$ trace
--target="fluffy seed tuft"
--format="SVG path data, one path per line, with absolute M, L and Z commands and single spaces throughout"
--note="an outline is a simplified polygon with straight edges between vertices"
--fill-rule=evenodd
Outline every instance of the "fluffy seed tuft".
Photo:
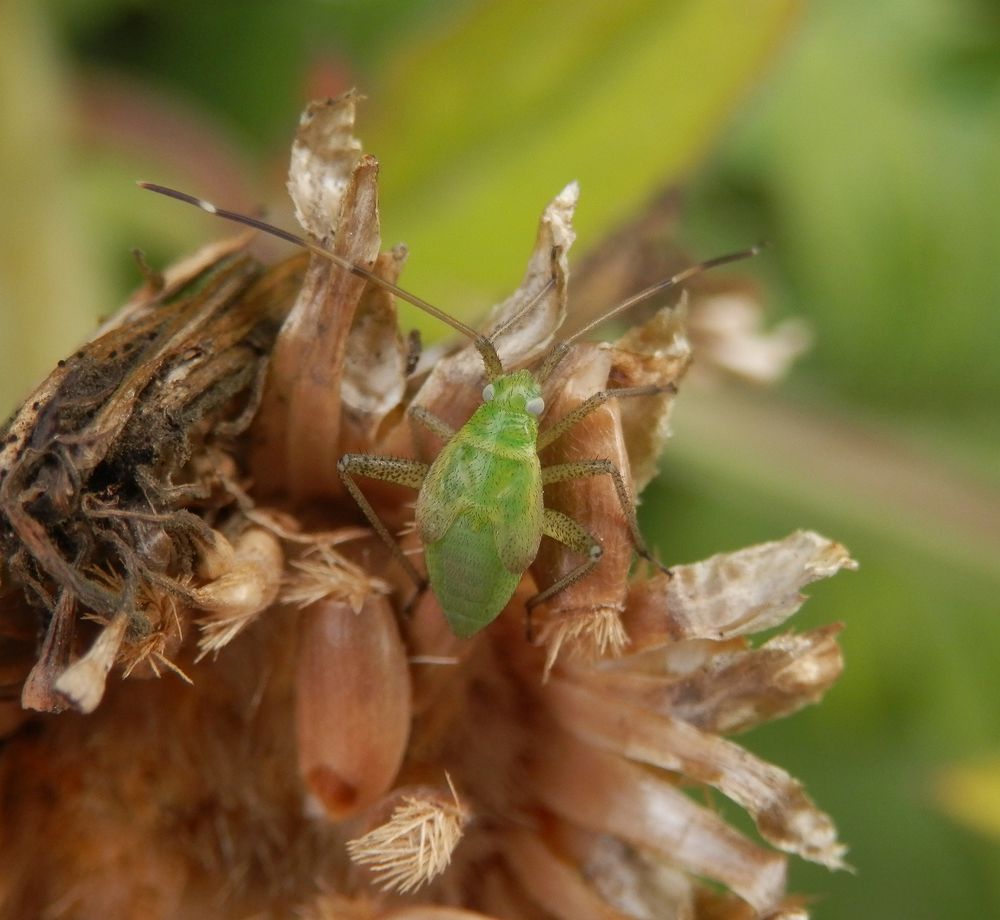
M 452 786 L 452 801 L 447 801 L 437 791 L 404 797 L 401 804 L 394 809 L 388 821 L 361 837 L 348 842 L 347 849 L 352 860 L 371 869 L 375 881 L 382 889 L 406 893 L 421 887 L 442 873 L 448 865 L 453 851 L 461 838 L 468 816 Z

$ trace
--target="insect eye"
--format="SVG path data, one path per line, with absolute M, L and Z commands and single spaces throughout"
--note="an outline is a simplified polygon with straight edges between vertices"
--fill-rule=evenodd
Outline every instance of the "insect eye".
M 494 397 L 494 386 L 491 382 L 483 388 L 482 393 L 482 397 L 485 402 L 491 401 Z
M 525 406 L 525 410 L 530 414 L 537 417 L 541 415 L 544 410 L 545 406 L 543 398 L 539 396 L 528 400 Z

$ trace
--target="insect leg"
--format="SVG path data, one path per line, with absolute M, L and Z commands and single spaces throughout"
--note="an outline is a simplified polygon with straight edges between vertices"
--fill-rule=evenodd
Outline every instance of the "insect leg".
M 676 387 L 672 384 L 665 385 L 652 385 L 604 390 L 591 396 L 549 428 L 539 434 L 537 444 L 538 450 L 542 450 L 577 424 L 586 416 L 611 399 L 654 395 L 667 392 L 676 392 Z
M 412 419 L 419 423 L 446 442 L 455 436 L 455 430 L 442 419 L 423 406 L 415 405 L 409 408 L 408 413 Z
M 596 565 L 603 555 L 603 550 L 599 542 L 584 528 L 577 522 L 563 513 L 553 509 L 543 508 L 542 530 L 543 534 L 571 548 L 585 557 L 584 561 L 556 582 L 526 601 L 526 634 L 529 641 L 533 641 L 532 617 L 532 609 L 577 581 L 585 575 Z
M 654 558 L 646 546 L 639 530 L 633 502 L 621 472 L 608 458 L 570 462 L 543 468 L 541 472 L 543 485 L 573 479 L 606 474 L 611 476 L 636 552 L 641 556 L 659 567 L 661 571 L 669 575 L 671 571 Z
M 354 480 L 354 476 L 362 476 L 416 489 L 420 489 L 428 470 L 428 465 L 418 461 L 400 458 L 372 456 L 364 454 L 345 454 L 338 462 L 337 468 L 341 479 L 373 528 L 419 589 L 424 587 L 425 581 L 404 553 L 377 514 Z

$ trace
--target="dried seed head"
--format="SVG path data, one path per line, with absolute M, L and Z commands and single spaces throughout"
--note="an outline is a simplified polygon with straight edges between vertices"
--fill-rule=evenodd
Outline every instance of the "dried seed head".
M 605 553 L 599 567 L 537 610 L 543 649 L 524 641 L 525 603 L 540 587 L 553 584 L 575 560 L 547 549 L 498 619 L 469 642 L 449 634 L 434 596 L 399 591 L 398 565 L 366 534 L 336 475 L 335 459 L 347 450 L 430 459 L 436 436 L 414 437 L 402 410 L 417 404 L 460 426 L 481 397 L 484 362 L 469 346 L 441 359 L 424 379 L 410 377 L 391 302 L 363 274 L 317 260 L 293 259 L 265 272 L 235 242 L 165 274 L 161 293 L 148 288 L 83 353 L 53 374 L 7 428 L 2 461 L 15 463 L 0 504 L 0 546 L 12 561 L 3 578 L 44 608 L 45 643 L 24 697 L 52 710 L 65 698 L 92 714 L 85 720 L 52 720 L 3 746 L 0 795 L 8 805 L 0 832 L 0 886 L 12 917 L 58 914 L 178 917 L 271 915 L 362 920 L 482 920 L 491 916 L 755 918 L 804 917 L 803 906 L 785 895 L 788 852 L 837 868 L 844 856 L 831 822 L 790 775 L 722 737 L 818 701 L 842 669 L 835 626 L 752 644 L 752 633 L 780 625 L 800 607 L 803 585 L 854 565 L 844 548 L 810 532 L 673 569 L 673 576 L 629 577 L 633 546 L 616 490 L 599 476 L 547 490 L 545 498 L 598 534 Z M 690 357 L 683 310 L 662 311 L 611 347 L 575 344 L 546 383 L 547 423 L 605 387 L 662 387 L 631 403 L 612 400 L 548 450 L 546 463 L 604 456 L 615 461 L 633 498 L 655 469 L 676 388 Z M 355 95 L 310 108 L 297 136 L 289 185 L 306 233 L 393 280 L 402 258 L 379 254 L 376 165 L 352 136 Z M 492 316 L 505 366 L 517 367 L 544 352 L 563 318 L 576 189 L 571 185 L 545 209 L 525 280 Z M 737 831 L 714 809 L 685 794 L 681 786 L 711 787 L 749 812 L 763 842 Z M 365 492 L 393 533 L 412 517 L 412 495 L 388 484 Z M 15 456 L 42 421 L 67 435 L 41 466 Z M 126 672 L 182 665 L 195 683 L 106 680 L 116 660 Z M 85 614 L 100 620 L 103 629 L 75 665 L 72 625 Z M 91 400 L 65 400 L 67 381 L 81 382 L 81 361 L 98 373 Z M 592 314 L 679 267 L 674 265 L 600 298 Z M 217 653 L 195 663 L 186 622 L 203 615 L 200 648 Z M 125 366 L 110 356 L 123 341 L 137 352 Z M 428 787 L 446 773 L 462 795 Z M 128 465 L 152 445 L 156 464 Z M 417 533 L 402 541 L 419 556 Z

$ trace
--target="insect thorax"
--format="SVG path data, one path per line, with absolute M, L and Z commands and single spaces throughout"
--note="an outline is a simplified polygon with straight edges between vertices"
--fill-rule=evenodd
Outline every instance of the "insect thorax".
M 484 401 L 466 425 L 467 435 L 475 439 L 482 438 L 497 447 L 506 447 L 511 449 L 524 448 L 533 452 L 538 430 L 537 414 L 527 407 L 533 403 L 540 404 L 541 396 L 541 387 L 529 370 L 522 370 L 496 377 L 484 390 Z

